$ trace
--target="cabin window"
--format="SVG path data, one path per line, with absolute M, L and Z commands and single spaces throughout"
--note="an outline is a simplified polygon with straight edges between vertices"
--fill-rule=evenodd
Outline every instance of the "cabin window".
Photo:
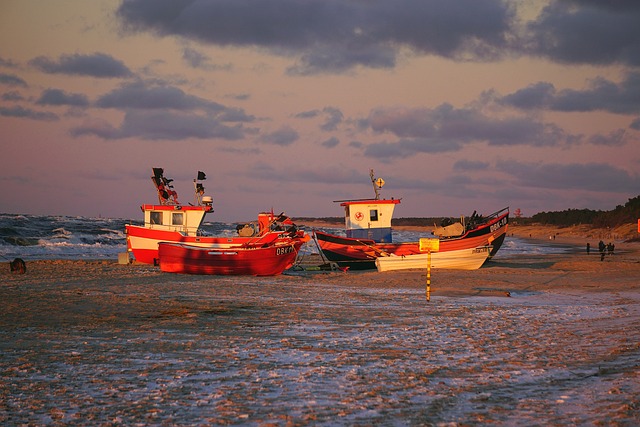
M 162 224 L 162 212 L 150 212 L 150 223 L 153 224 Z
M 172 213 L 172 224 L 175 225 L 183 225 L 183 213 Z
M 371 209 L 370 212 L 370 220 L 373 221 L 378 221 L 378 210 L 376 209 Z

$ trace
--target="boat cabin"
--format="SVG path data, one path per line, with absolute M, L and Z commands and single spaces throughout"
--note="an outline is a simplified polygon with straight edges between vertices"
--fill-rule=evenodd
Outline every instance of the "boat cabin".
M 381 200 L 377 199 L 367 199 L 363 200 L 349 200 L 341 201 L 341 206 L 343 206 L 345 211 L 345 230 L 347 237 L 352 238 L 373 240 L 378 243 L 388 243 L 392 242 L 392 233 L 391 222 L 395 206 L 400 203 L 400 199 Z
M 154 205 L 146 204 L 141 206 L 144 216 L 144 227 L 150 229 L 169 231 L 176 231 L 188 236 L 196 236 L 199 229 L 204 219 L 205 214 L 212 211 L 211 204 L 200 206 L 162 205 Z

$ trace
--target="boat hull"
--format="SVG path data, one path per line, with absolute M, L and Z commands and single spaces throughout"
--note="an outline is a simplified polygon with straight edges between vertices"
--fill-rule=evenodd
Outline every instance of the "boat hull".
M 377 243 L 371 240 L 349 238 L 322 232 L 315 230 L 314 235 L 323 254 L 329 261 L 337 263 L 341 267 L 347 267 L 354 270 L 376 269 L 375 261 L 378 257 L 388 255 L 403 256 L 420 254 L 419 242 L 387 243 Z M 440 238 L 439 249 L 440 253 L 451 251 L 475 248 L 485 246 L 492 246 L 488 257 L 490 258 L 495 255 L 503 243 L 508 229 L 508 211 L 467 232 L 461 236 Z
M 431 269 L 437 269 L 475 270 L 480 268 L 488 258 L 492 248 L 487 246 L 469 249 L 455 250 L 443 252 L 432 252 L 430 255 L 431 259 Z M 379 272 L 414 269 L 427 269 L 429 258 L 429 254 L 424 253 L 401 256 L 394 255 L 378 257 L 375 261 L 376 268 Z
M 131 225 L 126 225 L 127 243 L 128 251 L 130 251 L 138 262 L 157 265 L 159 257 L 158 246 L 161 242 L 181 243 L 198 247 L 204 247 L 214 249 L 228 249 L 251 245 L 259 245 L 272 244 L 278 240 L 287 238 L 285 232 L 270 232 L 258 237 L 228 237 L 196 236 L 186 235 L 178 231 L 171 231 L 152 229 L 146 227 Z
M 216 249 L 176 243 L 160 242 L 159 247 L 159 264 L 162 272 L 209 275 L 236 275 L 269 276 L 279 275 L 294 264 L 298 252 L 303 242 L 298 240 L 285 243 L 279 243 L 266 246 L 239 247 L 226 249 Z

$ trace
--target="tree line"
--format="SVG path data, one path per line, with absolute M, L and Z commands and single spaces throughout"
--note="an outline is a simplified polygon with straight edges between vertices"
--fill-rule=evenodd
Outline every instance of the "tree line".
M 625 224 L 637 222 L 640 217 L 640 196 L 631 199 L 624 205 L 618 205 L 615 209 L 608 211 L 584 209 L 570 209 L 562 211 L 544 212 L 537 213 L 530 218 L 522 218 L 518 221 L 522 223 L 536 223 L 560 226 L 568 226 L 580 224 L 588 224 L 598 228 L 615 227 Z

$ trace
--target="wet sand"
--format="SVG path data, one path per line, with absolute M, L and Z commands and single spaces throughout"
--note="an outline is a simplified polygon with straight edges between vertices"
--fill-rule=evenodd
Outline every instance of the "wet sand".
M 640 245 L 616 244 L 616 254 L 601 261 L 599 255 L 578 250 L 565 254 L 520 256 L 509 260 L 497 257 L 478 271 L 433 271 L 430 303 L 425 301 L 425 272 L 332 272 L 292 274 L 266 278 L 175 275 L 162 273 L 157 268 L 138 264 L 120 265 L 113 261 L 28 261 L 26 275 L 10 274 L 7 262 L 2 264 L 0 292 L 0 422 L 4 425 L 249 425 L 272 426 L 307 425 L 633 425 L 640 423 Z

